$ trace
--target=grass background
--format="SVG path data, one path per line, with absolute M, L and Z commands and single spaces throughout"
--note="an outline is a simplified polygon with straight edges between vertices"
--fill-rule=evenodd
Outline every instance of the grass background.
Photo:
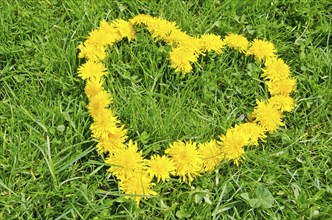
M 1 0 L 0 6 L 0 219 L 332 219 L 332 164 L 331 160 L 332 132 L 332 81 L 331 50 L 332 4 L 327 0 L 221 1 L 210 0 L 204 1 L 144 1 L 22 0 Z M 221 164 L 216 172 L 205 174 L 190 185 L 178 183 L 177 179 L 155 186 L 159 195 L 143 202 L 138 209 L 133 202 L 121 198 L 115 179 L 109 176 L 100 156 L 95 152 L 94 143 L 90 136 L 89 127 L 91 121 L 86 110 L 86 98 L 84 94 L 84 82 L 77 77 L 77 68 L 82 61 L 77 58 L 77 45 L 82 42 L 90 31 L 98 26 L 100 20 L 129 19 L 140 13 L 144 13 L 162 17 L 175 22 L 190 35 L 197 36 L 208 32 L 224 36 L 230 32 L 246 35 L 249 39 L 258 38 L 272 40 L 278 51 L 278 55 L 290 65 L 293 74 L 298 80 L 298 90 L 294 95 L 297 105 L 293 112 L 286 114 L 284 127 L 261 143 L 259 147 L 247 149 L 246 159 L 239 167 L 229 164 Z M 259 78 L 259 64 L 230 50 L 221 55 L 210 54 L 200 59 L 193 72 L 184 78 L 176 76 L 170 68 L 167 56 L 169 48 L 160 42 L 153 41 L 146 32 L 140 31 L 137 40 L 130 44 L 121 41 L 109 52 L 109 73 L 106 88 L 113 94 L 115 102 L 114 108 L 129 130 L 130 137 L 137 139 L 144 154 L 161 153 L 166 145 L 176 139 L 204 141 L 215 137 L 236 123 L 241 123 L 252 110 L 256 99 L 267 97 L 266 89 Z

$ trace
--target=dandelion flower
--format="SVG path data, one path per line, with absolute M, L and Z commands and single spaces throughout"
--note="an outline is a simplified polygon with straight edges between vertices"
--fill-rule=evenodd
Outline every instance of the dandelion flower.
M 146 25 L 150 23 L 156 19 L 150 15 L 143 14 L 139 14 L 137 15 L 133 18 L 129 20 L 133 25 L 142 24 Z
M 102 45 L 98 45 L 86 42 L 85 43 L 81 43 L 78 47 L 80 50 L 79 54 L 79 58 L 86 58 L 87 60 L 95 62 L 105 59 L 106 55 L 105 47 Z
M 91 124 L 90 129 L 92 132 L 92 136 L 97 139 L 106 139 L 110 132 L 111 133 L 116 133 L 117 129 L 117 124 L 119 123 L 116 116 L 115 115 L 112 110 L 107 109 L 104 109 L 94 118 L 94 122 Z
M 146 163 L 146 164 L 148 167 L 147 171 L 151 177 L 156 177 L 158 182 L 162 180 L 163 181 L 170 179 L 170 174 L 174 174 L 175 168 L 173 163 L 171 159 L 165 156 L 153 155 Z
M 156 38 L 161 39 L 169 42 L 171 38 L 169 38 L 169 37 L 173 31 L 174 32 L 179 33 L 178 28 L 175 22 L 170 22 L 166 20 L 158 18 L 155 20 L 147 24 L 147 27 L 149 31 L 155 39 Z
M 253 145 L 258 146 L 258 140 L 266 137 L 265 133 L 265 129 L 256 123 L 252 122 L 248 122 L 246 123 L 240 124 L 239 126 L 243 133 L 247 134 L 248 138 L 248 145 Z
M 288 96 L 291 92 L 295 91 L 296 87 L 296 80 L 291 78 L 285 78 L 287 79 L 283 79 L 276 81 L 270 81 L 266 83 L 268 87 L 268 90 L 272 96 L 277 95 L 281 95 Z
M 103 40 L 107 46 L 111 46 L 115 43 L 121 40 L 122 38 L 122 37 L 119 32 L 115 25 L 113 23 L 109 23 L 104 20 L 103 19 L 100 23 L 100 30 L 101 34 L 104 38 Z
M 153 179 L 146 174 L 146 173 L 142 172 L 138 172 L 124 179 L 122 179 L 119 183 L 119 187 L 125 194 L 125 198 L 134 200 L 138 206 L 142 199 L 146 199 L 150 196 L 155 195 L 157 195 L 157 193 L 151 189 L 154 185 L 151 181 Z
M 274 58 L 276 50 L 274 46 L 271 42 L 263 40 L 255 39 L 254 40 L 251 44 L 250 48 L 248 50 L 248 55 L 253 54 L 257 59 L 261 60 L 270 58 Z
M 265 63 L 265 67 L 263 70 L 263 74 L 261 75 L 267 79 L 274 81 L 285 79 L 289 77 L 290 75 L 290 69 L 288 65 L 281 59 L 273 58 L 269 59 L 267 59 Z
M 281 111 L 274 107 L 271 103 L 267 103 L 259 101 L 257 101 L 257 105 L 254 110 L 252 114 L 255 118 L 255 121 L 267 131 L 269 132 L 273 132 L 277 130 L 279 126 L 285 125 L 282 121 L 282 115 Z
M 96 46 L 101 46 L 105 48 L 107 46 L 113 45 L 115 43 L 119 41 L 124 37 L 120 35 L 120 33 L 118 27 L 113 23 L 111 24 L 105 21 L 106 20 L 101 20 L 99 28 L 96 29 L 90 32 L 85 44 L 88 44 Z
M 191 63 L 196 61 L 197 59 L 197 55 L 194 54 L 193 51 L 183 47 L 179 47 L 177 48 L 173 48 L 171 52 L 170 53 L 171 67 L 175 69 L 176 72 L 180 72 L 187 73 L 191 71 L 192 69 Z
M 83 80 L 92 78 L 94 77 L 98 79 L 99 78 L 100 78 L 106 74 L 106 68 L 103 64 L 99 62 L 88 61 L 82 65 L 78 68 L 78 74 Z
M 90 114 L 93 118 L 97 117 L 102 111 L 102 110 L 106 108 L 110 105 L 112 101 L 111 97 L 109 93 L 103 90 L 104 91 L 101 91 L 96 95 L 90 98 L 89 103 L 87 107 Z
M 200 39 L 201 39 L 201 44 L 203 48 L 203 50 L 210 51 L 214 51 L 219 54 L 221 53 L 223 48 L 225 44 L 225 43 L 219 36 L 212 34 L 206 34 L 202 35 Z
M 103 80 L 101 78 L 97 78 L 93 77 L 91 78 L 89 78 L 86 82 L 85 89 L 85 93 L 89 99 L 96 95 L 102 91 L 104 91 L 103 88 Z
M 198 144 L 198 150 L 201 156 L 202 156 L 204 171 L 208 172 L 211 171 L 222 161 L 223 157 L 220 146 L 217 144 L 216 140 L 211 140 L 211 141 L 203 143 Z
M 182 43 L 180 42 L 187 41 L 185 40 L 189 38 L 189 36 L 185 33 L 180 30 L 176 29 L 172 31 L 164 38 L 166 39 L 163 39 L 167 44 L 171 45 L 176 44 L 174 45 L 179 45 Z
M 176 169 L 176 175 L 178 175 L 179 176 L 181 181 L 185 181 L 192 182 L 195 176 L 198 176 L 202 170 L 202 166 L 203 162 L 201 156 L 196 148 L 196 143 L 190 142 L 192 141 L 186 142 L 178 141 L 171 144 L 170 143 L 170 147 L 164 152 L 170 156 Z
M 134 39 L 136 34 L 135 30 L 133 26 L 130 22 L 121 19 L 117 19 L 117 20 L 111 23 L 117 28 L 118 32 L 122 39 L 126 37 L 130 41 Z
M 199 55 L 203 54 L 202 43 L 201 39 L 192 37 L 190 36 L 186 36 L 178 42 L 178 48 L 180 48 L 184 51 L 191 52 L 195 57 L 190 60 L 190 62 L 196 62 Z
M 269 102 L 270 104 L 278 109 L 283 112 L 285 111 L 288 112 L 292 111 L 295 105 L 295 103 L 293 98 L 287 95 L 288 96 L 282 95 L 275 95 L 277 96 L 272 96 L 269 100 Z
M 99 28 L 95 30 L 94 30 L 89 33 L 89 37 L 87 38 L 86 43 L 87 43 L 104 47 L 108 45 L 109 44 L 109 40 L 106 38 L 107 34 L 103 31 L 104 30 Z
M 117 130 L 113 133 L 109 133 L 105 139 L 98 140 L 97 148 L 97 152 L 100 154 L 105 153 L 112 153 L 116 150 L 125 148 L 125 144 L 124 144 L 128 137 L 127 136 L 127 130 L 126 130 L 123 125 L 122 127 L 116 127 L 115 130 Z
M 219 144 L 221 147 L 221 151 L 225 159 L 229 161 L 233 160 L 236 165 L 238 166 L 240 160 L 245 158 L 244 157 L 244 146 L 248 144 L 249 138 L 248 134 L 244 132 L 243 131 L 240 127 L 236 126 L 233 128 L 228 129 L 225 135 L 221 135 Z
M 249 45 L 249 41 L 242 35 L 241 35 L 230 33 L 224 39 L 224 41 L 228 46 L 238 50 L 243 53 L 246 51 Z
M 108 157 L 105 161 L 105 163 L 111 165 L 111 167 L 107 170 L 113 175 L 114 175 L 121 180 L 125 179 L 129 177 L 137 172 L 141 172 L 144 168 L 144 160 L 142 156 L 142 152 L 138 151 L 137 144 L 130 140 L 126 148 L 118 149 L 113 151 Z

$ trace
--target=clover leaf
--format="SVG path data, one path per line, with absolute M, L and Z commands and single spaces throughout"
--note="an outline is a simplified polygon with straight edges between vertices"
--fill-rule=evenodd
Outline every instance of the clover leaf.
M 250 200 L 248 193 L 245 193 L 241 194 L 241 197 L 245 199 L 249 204 L 252 208 L 258 208 L 260 207 L 264 209 L 271 208 L 273 205 L 275 200 L 270 191 L 263 185 L 259 185 L 256 190 L 256 198 L 251 198 Z

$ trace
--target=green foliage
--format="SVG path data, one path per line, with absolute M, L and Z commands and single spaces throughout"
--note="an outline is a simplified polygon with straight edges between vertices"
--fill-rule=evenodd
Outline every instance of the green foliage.
M 152 1 L 136 0 L 111 1 L 55 0 L 42 1 L 24 0 L 1 0 L 0 6 L 0 219 L 328 219 L 332 218 L 331 206 L 332 182 L 332 138 L 332 79 L 331 29 L 332 25 L 331 3 L 327 0 L 313 1 L 291 0 L 257 1 L 226 0 L 188 1 L 164 0 Z M 196 179 L 191 185 L 180 183 L 176 179 L 154 186 L 159 195 L 145 201 L 137 208 L 134 202 L 123 199 L 114 178 L 109 176 L 100 156 L 96 153 L 89 129 L 91 121 L 86 110 L 86 98 L 84 94 L 84 82 L 77 77 L 76 71 L 81 61 L 77 57 L 77 47 L 92 29 L 97 27 L 100 20 L 129 19 L 139 13 L 144 13 L 162 17 L 175 22 L 190 35 L 196 36 L 206 33 L 213 33 L 223 36 L 230 32 L 243 34 L 250 39 L 261 38 L 272 41 L 276 46 L 279 56 L 289 64 L 293 74 L 298 80 L 298 91 L 295 95 L 297 104 L 294 112 L 285 115 L 286 126 L 255 148 L 248 148 L 245 161 L 238 167 L 231 164 L 221 164 L 216 172 L 208 173 Z M 114 95 L 114 107 L 120 118 L 127 125 L 131 137 L 137 139 L 146 156 L 153 152 L 161 153 L 164 146 L 176 139 L 191 139 L 202 141 L 215 137 L 236 123 L 241 123 L 252 110 L 256 98 L 267 97 L 266 91 L 259 78 L 259 65 L 253 60 L 229 50 L 222 55 L 210 54 L 201 58 L 191 74 L 183 78 L 175 75 L 169 65 L 167 55 L 170 48 L 153 40 L 142 30 L 134 43 L 120 42 L 109 54 L 109 74 L 106 88 Z
M 245 193 L 241 194 L 241 197 L 245 199 L 249 204 L 252 208 L 258 208 L 262 207 L 264 209 L 271 208 L 273 207 L 274 199 L 274 198 L 268 189 L 262 185 L 259 185 L 256 190 L 256 197 L 250 199 L 248 193 Z

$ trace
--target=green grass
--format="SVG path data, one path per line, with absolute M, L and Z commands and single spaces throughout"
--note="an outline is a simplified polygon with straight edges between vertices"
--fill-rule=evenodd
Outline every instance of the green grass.
M 224 1 L 150 1 L 16 0 L 2 0 L 0 6 L 0 219 L 332 219 L 332 148 L 332 54 L 331 49 L 332 5 L 328 0 Z M 224 36 L 230 32 L 244 34 L 248 39 L 258 38 L 272 41 L 278 50 L 278 55 L 290 65 L 293 74 L 298 80 L 298 91 L 294 94 L 297 104 L 293 112 L 286 114 L 284 127 L 270 136 L 256 148 L 248 148 L 245 161 L 238 167 L 227 163 L 221 164 L 216 172 L 204 174 L 191 184 L 179 183 L 177 179 L 154 186 L 159 195 L 143 202 L 139 207 L 122 197 L 115 179 L 108 174 L 102 158 L 95 152 L 95 144 L 90 135 L 89 127 L 91 121 L 86 109 L 86 98 L 84 94 L 84 82 L 77 77 L 77 68 L 83 61 L 77 58 L 77 46 L 102 19 L 110 21 L 118 18 L 129 19 L 140 13 L 144 13 L 162 17 L 175 22 L 190 35 L 197 36 L 208 32 Z M 234 124 L 242 122 L 253 109 L 256 98 L 267 98 L 267 92 L 259 77 L 259 64 L 249 57 L 244 57 L 230 50 L 221 55 L 211 54 L 201 58 L 192 73 L 183 78 L 176 75 L 169 67 L 168 54 L 169 48 L 160 42 L 153 41 L 146 32 L 140 31 L 137 40 L 130 44 L 124 41 L 117 44 L 109 53 L 107 89 L 114 95 L 114 109 L 128 129 L 130 137 L 136 139 L 145 155 L 162 152 L 166 145 L 177 139 L 203 141 L 216 137 Z

